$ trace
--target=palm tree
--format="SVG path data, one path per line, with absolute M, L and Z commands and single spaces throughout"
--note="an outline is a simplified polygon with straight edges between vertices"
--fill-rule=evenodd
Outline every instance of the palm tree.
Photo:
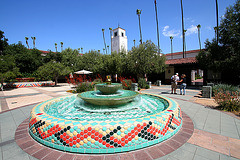
M 28 47 L 29 50 L 29 48 L 28 39 L 30 38 L 26 37 L 25 36 L 26 43 Z
M 81 51 L 83 55 L 83 47 L 81 47 Z
M 110 36 L 111 46 L 112 44 L 112 28 L 109 28 L 110 32 Z M 111 50 L 111 52 L 112 52 L 112 51 Z
M 61 51 L 63 51 L 63 42 L 60 42 L 61 46 Z
M 134 43 L 134 48 L 135 46 L 135 40 L 136 42 L 135 38 L 133 41 Z
M 138 9 L 137 9 L 136 13 L 137 13 L 139 21 L 139 25 L 140 35 L 140 42 L 142 45 L 142 34 L 141 29 L 140 16 L 142 10 Z
M 182 21 L 182 31 L 183 45 L 183 58 L 185 58 L 185 49 L 184 51 L 185 47 L 185 39 L 184 26 L 184 22 L 183 9 L 183 5 L 182 0 L 181 1 L 181 7 Z
M 57 43 L 55 43 L 55 48 L 57 53 Z
M 31 37 L 33 41 L 33 48 L 35 48 L 35 43 L 36 37 Z
M 216 0 L 216 16 L 217 24 L 216 33 L 217 37 L 216 35 L 217 39 L 217 43 L 218 45 L 219 35 L 219 28 L 218 23 L 219 25 L 218 18 L 218 1 Z
M 171 57 L 173 60 L 173 49 L 172 44 L 173 36 L 170 36 L 171 44 Z
M 198 36 L 199 42 L 200 50 L 201 52 L 201 44 L 200 35 L 200 31 L 201 25 L 199 24 L 197 25 L 198 31 Z
M 160 49 L 159 36 L 158 22 L 157 10 L 156 1 L 157 0 L 153 1 L 155 2 L 155 7 L 156 19 L 157 27 L 157 31 L 158 45 L 158 54 L 160 54 Z
M 110 53 L 109 50 L 109 45 L 107 45 L 108 51 L 108 53 Z
M 103 50 L 103 54 L 104 54 L 106 49 L 104 47 Z
M 184 30 L 184 46 L 185 53 L 184 57 L 186 58 L 186 50 L 187 52 L 186 45 L 186 36 L 185 35 L 187 34 L 185 34 L 187 31 L 188 30 Z
M 105 29 L 102 29 L 103 35 L 104 44 L 106 52 L 107 55 L 106 45 L 104 33 Z

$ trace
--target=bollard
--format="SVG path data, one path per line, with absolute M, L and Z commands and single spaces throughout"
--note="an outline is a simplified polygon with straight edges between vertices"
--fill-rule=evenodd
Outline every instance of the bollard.
M 211 98 L 212 96 L 212 87 L 210 86 L 203 86 L 202 89 L 202 97 L 205 98 Z
M 151 87 L 151 81 L 147 81 L 147 83 L 149 86 L 150 89 Z
M 132 83 L 131 88 L 132 91 L 138 91 L 138 83 Z
M 157 86 L 161 86 L 161 80 L 157 80 Z

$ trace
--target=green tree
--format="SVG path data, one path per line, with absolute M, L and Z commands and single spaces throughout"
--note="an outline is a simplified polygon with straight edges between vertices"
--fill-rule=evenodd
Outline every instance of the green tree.
M 239 45 L 240 39 L 240 17 L 240 0 L 237 0 L 235 4 L 233 6 L 227 7 L 227 9 L 223 19 L 222 18 L 221 23 L 219 27 L 219 33 L 220 35 L 219 40 L 220 44 L 221 44 L 224 46 L 230 47 L 232 51 L 234 54 L 239 53 L 240 49 L 240 43 Z
M 104 56 L 106 55 L 102 55 L 98 52 L 94 50 L 92 50 L 82 55 L 82 63 L 78 65 L 80 66 L 78 68 L 79 70 L 83 69 L 92 71 L 94 74 L 99 73 L 100 73 L 100 74 L 105 72 L 104 63 Z
M 39 67 L 37 71 L 38 75 L 39 78 L 45 80 L 53 80 L 55 81 L 55 85 L 57 85 L 58 79 L 59 76 L 63 76 L 68 74 L 72 71 L 71 70 L 70 68 L 65 66 L 61 63 L 59 63 L 55 61 L 51 61 L 47 63 L 42 66 Z
M 105 60 L 104 64 L 106 69 L 106 74 L 113 74 L 111 75 L 116 74 L 121 75 L 125 73 L 126 73 L 126 66 L 124 65 L 126 61 L 126 53 L 122 52 L 117 53 L 116 51 L 114 52 L 112 52 L 111 55 L 107 55 L 105 56 Z
M 143 43 L 136 47 L 132 48 L 132 51 L 129 52 L 127 58 L 128 62 L 127 66 L 131 71 L 133 73 L 139 78 L 143 78 L 145 74 L 157 73 L 158 74 L 164 71 L 165 69 L 165 56 L 161 56 L 158 54 L 157 53 L 157 49 L 156 45 L 152 42 L 151 41 L 147 41 Z
M 140 37 L 140 44 L 142 44 L 142 37 L 141 26 L 140 19 L 141 11 L 143 10 L 137 9 L 136 14 L 138 15 L 139 23 Z
M 16 66 L 16 64 L 13 56 L 11 55 L 0 55 L 0 74 L 1 86 L 1 90 L 3 90 L 3 84 L 5 80 L 10 80 L 17 77 L 20 73 L 19 74 L 19 70 Z
M 5 56 L 6 55 L 10 55 L 14 56 L 15 62 L 16 62 L 16 66 L 18 67 L 20 72 L 22 73 L 26 73 L 31 74 L 38 69 L 38 67 L 42 65 L 42 58 L 41 53 L 39 50 L 35 49 L 30 50 L 28 49 L 23 45 L 19 43 L 17 44 L 12 44 L 7 47 L 4 51 Z
M 196 57 L 199 63 L 203 69 L 208 69 L 216 71 L 221 71 L 222 75 L 222 81 L 227 83 L 238 84 L 239 84 L 240 80 L 240 71 L 239 73 L 240 67 L 239 63 L 240 61 L 240 44 L 239 46 L 240 38 L 240 27 L 239 25 L 240 21 L 239 16 L 240 18 L 240 0 L 237 0 L 235 4 L 232 6 L 228 7 L 223 19 L 222 20 L 219 27 L 219 45 L 216 39 L 213 39 L 211 43 L 208 39 L 205 43 L 207 45 L 205 46 L 206 50 L 199 53 L 200 54 Z
M 43 60 L 43 63 L 47 63 L 51 61 L 52 60 L 56 61 L 57 62 L 62 62 L 62 57 L 63 55 L 61 53 L 57 52 L 48 51 L 50 52 L 48 53 L 44 56 L 42 60 Z
M 81 65 L 82 61 L 82 56 L 80 55 L 78 50 L 76 49 L 66 48 L 68 49 L 63 50 L 61 53 L 62 58 L 61 59 L 61 63 L 66 66 L 70 68 L 71 68 L 71 69 L 73 72 L 78 70 L 78 66 Z
M 2 55 L 4 50 L 5 50 L 8 45 L 8 41 L 7 43 L 8 39 L 6 37 L 5 39 L 4 32 L 0 30 L 0 55 Z

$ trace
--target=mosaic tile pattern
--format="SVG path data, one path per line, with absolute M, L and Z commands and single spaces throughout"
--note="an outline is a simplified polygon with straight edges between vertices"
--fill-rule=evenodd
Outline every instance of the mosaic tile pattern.
M 34 87 L 49 86 L 53 86 L 54 84 L 54 82 L 29 82 L 25 83 L 9 83 L 3 86 L 6 88 L 17 88 L 30 87 Z
M 44 112 L 44 107 L 61 99 L 72 97 L 70 96 L 62 97 L 47 101 L 33 108 L 29 121 L 29 133 L 35 140 L 49 147 L 69 152 L 88 153 L 115 153 L 135 150 L 147 147 L 161 142 L 169 138 L 178 132 L 182 125 L 182 116 L 180 107 L 176 102 L 166 97 L 153 95 L 143 94 L 149 96 L 154 96 L 158 98 L 165 99 L 169 105 L 164 111 L 149 116 L 138 118 L 132 118 L 128 120 L 109 121 L 82 121 L 68 120 L 54 117 L 49 115 Z

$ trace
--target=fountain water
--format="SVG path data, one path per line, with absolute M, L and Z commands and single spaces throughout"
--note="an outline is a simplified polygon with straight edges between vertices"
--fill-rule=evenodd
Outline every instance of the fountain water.
M 182 117 L 179 105 L 174 101 L 163 96 L 147 94 L 139 94 L 138 92 L 123 90 L 118 90 L 121 88 L 121 84 L 107 83 L 109 84 L 101 84 L 97 85 L 98 91 L 94 92 L 93 91 L 81 93 L 81 94 L 56 98 L 42 103 L 34 107 L 32 110 L 29 122 L 29 133 L 35 140 L 45 145 L 59 150 L 80 153 L 115 153 L 135 150 L 150 146 L 161 142 L 169 138 L 178 132 L 182 125 Z

